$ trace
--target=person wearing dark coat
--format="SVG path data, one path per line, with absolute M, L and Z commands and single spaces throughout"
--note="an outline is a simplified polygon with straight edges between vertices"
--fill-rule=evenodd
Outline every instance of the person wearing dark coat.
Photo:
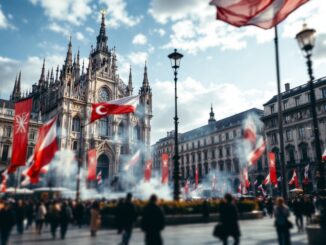
M 164 214 L 160 207 L 156 204 L 157 200 L 157 199 L 156 195 L 152 195 L 149 200 L 149 203 L 144 207 L 142 219 L 141 224 L 141 228 L 145 233 L 145 244 L 148 245 L 163 245 L 163 241 L 160 233 L 164 229 L 165 223 L 165 219 Z
M 51 234 L 53 239 L 57 238 L 56 237 L 56 231 L 58 227 L 60 220 L 60 207 L 59 203 L 56 202 L 52 204 L 49 210 L 48 218 L 49 218 Z
M 15 215 L 11 204 L 9 203 L 0 203 L 0 229 L 1 241 L 1 245 L 7 245 L 10 235 L 13 225 L 14 227 L 15 221 Z
M 298 197 L 299 198 L 294 199 L 293 203 L 292 204 L 292 209 L 295 216 L 295 221 L 299 232 L 302 231 L 303 231 L 303 221 L 304 205 L 303 200 Z
M 33 221 L 34 217 L 34 204 L 32 200 L 29 200 L 27 204 L 25 206 L 25 213 L 27 220 L 26 230 L 31 226 L 32 226 Z
M 315 208 L 312 202 L 309 197 L 305 197 L 304 202 L 304 213 L 306 217 L 306 224 L 310 224 L 312 220 L 312 216 L 315 212 Z
M 122 241 L 119 245 L 128 245 L 132 234 L 133 225 L 137 218 L 136 211 L 135 207 L 132 202 L 132 194 L 128 193 L 125 200 L 120 206 L 117 219 L 118 219 L 120 226 L 118 229 L 119 233 L 122 233 Z
M 22 200 L 19 200 L 15 208 L 16 224 L 16 226 L 18 234 L 23 234 L 24 226 L 25 211 L 24 204 Z
M 269 197 L 267 201 L 266 206 L 267 212 L 271 219 L 273 217 L 273 213 L 274 207 L 273 201 L 271 197 Z
M 223 245 L 227 245 L 229 241 L 227 241 L 229 236 L 233 237 L 234 241 L 234 245 L 238 245 L 239 243 L 241 234 L 238 222 L 238 212 L 236 206 L 232 203 L 233 199 L 232 195 L 228 193 L 224 195 L 224 200 L 220 205 L 219 211 L 220 215 L 220 221 L 224 235 L 222 237 Z
M 68 227 L 69 222 L 71 221 L 73 217 L 72 216 L 72 211 L 71 207 L 66 203 L 68 202 L 63 202 L 61 206 L 60 215 L 60 229 L 61 239 L 65 239 L 66 234 Z
M 290 215 L 289 208 L 284 204 L 284 200 L 281 196 L 276 199 L 276 205 L 274 210 L 275 224 L 275 228 L 276 228 L 279 245 L 291 245 L 290 231 L 289 230 L 290 228 L 288 219 Z
M 78 202 L 78 203 L 75 208 L 75 216 L 76 222 L 79 228 L 81 228 L 83 224 L 84 220 L 84 216 L 85 208 L 83 203 L 82 202 Z

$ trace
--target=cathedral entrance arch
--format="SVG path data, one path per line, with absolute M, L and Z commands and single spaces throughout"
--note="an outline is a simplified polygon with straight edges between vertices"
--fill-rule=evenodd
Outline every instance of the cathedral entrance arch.
M 98 157 L 97 162 L 97 174 L 101 171 L 102 180 L 104 180 L 108 178 L 109 174 L 109 164 L 110 162 L 108 156 L 106 154 L 102 154 Z

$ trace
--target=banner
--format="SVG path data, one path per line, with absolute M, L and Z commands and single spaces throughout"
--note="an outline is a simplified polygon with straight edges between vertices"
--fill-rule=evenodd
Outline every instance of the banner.
M 168 162 L 169 158 L 168 154 L 164 153 L 163 153 L 161 157 L 162 159 L 162 182 L 163 184 L 167 184 L 168 183 L 169 173 L 169 169 Z
M 15 172 L 16 168 L 20 166 L 25 166 L 26 162 L 26 157 L 28 141 L 28 133 L 31 110 L 32 110 L 32 98 L 25 100 L 15 103 L 15 112 L 14 123 L 12 151 L 11 164 L 8 169 L 8 173 L 12 173 Z
M 199 179 L 198 172 L 198 168 L 196 165 L 195 172 L 195 183 L 196 189 L 198 186 Z
M 276 167 L 275 160 L 275 153 L 271 152 L 268 153 L 269 163 L 270 180 L 270 181 L 273 185 L 277 185 L 278 182 L 277 179 Z
M 146 161 L 145 164 L 145 169 L 144 178 L 146 182 L 149 182 L 151 178 L 152 167 L 152 163 L 153 163 L 152 159 L 150 159 Z
M 87 154 L 88 158 L 88 170 L 87 181 L 95 181 L 96 179 L 96 168 L 97 164 L 96 153 L 96 149 L 90 149 Z

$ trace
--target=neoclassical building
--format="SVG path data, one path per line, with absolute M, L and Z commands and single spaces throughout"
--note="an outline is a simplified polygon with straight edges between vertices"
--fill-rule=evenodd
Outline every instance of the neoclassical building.
M 179 134 L 180 173 L 183 180 L 187 179 L 194 180 L 196 166 L 198 169 L 198 173 L 200 182 L 211 170 L 217 172 L 220 179 L 217 181 L 228 183 L 235 191 L 239 185 L 241 168 L 245 163 L 245 157 L 239 157 L 238 150 L 241 143 L 242 145 L 244 122 L 250 115 L 259 118 L 263 115 L 263 111 L 255 108 L 248 110 L 220 120 L 215 120 L 213 109 L 211 106 L 208 123 L 198 128 Z M 161 139 L 152 146 L 152 152 L 154 169 L 160 171 L 162 162 L 161 155 L 166 152 L 169 156 L 169 174 L 170 180 L 172 180 L 173 172 L 174 140 L 174 131 L 167 132 L 167 136 Z M 266 154 L 250 169 L 249 175 L 251 179 L 257 178 L 259 175 L 261 180 L 267 171 Z M 263 130 L 260 126 L 257 133 L 263 134 Z
M 32 91 L 26 94 L 21 93 L 21 73 L 16 79 L 13 91 L 9 100 L 0 100 L 1 105 L 0 114 L 0 151 L 1 169 L 10 162 L 13 128 L 14 102 L 27 97 L 33 97 L 33 110 L 29 135 L 28 155 L 32 154 L 37 137 L 37 129 L 42 123 L 57 115 L 58 117 L 57 123 L 59 137 L 58 141 L 60 149 L 71 149 L 78 154 L 80 146 L 82 148 L 84 168 L 86 164 L 86 151 L 95 147 L 97 151 L 97 171 L 102 171 L 102 178 L 109 179 L 119 174 L 120 167 L 136 151 L 141 148 L 145 158 L 149 155 L 152 111 L 152 94 L 148 79 L 146 63 L 144 69 L 142 85 L 138 93 L 140 97 L 139 105 L 135 113 L 108 116 L 84 127 L 80 126 L 87 124 L 91 110 L 91 103 L 113 100 L 134 94 L 131 67 L 128 82 L 123 82 L 118 73 L 117 58 L 115 48 L 109 48 L 105 24 L 105 17 L 103 13 L 101 24 L 95 47 L 90 50 L 89 64 L 87 68 L 80 62 L 79 51 L 73 56 L 71 39 L 70 39 L 65 60 L 61 68 L 57 67 L 55 71 L 51 69 L 46 74 L 44 61 L 39 81 L 32 86 Z M 80 134 L 82 129 L 84 144 L 80 145 Z
M 285 91 L 281 93 L 282 99 L 282 112 L 285 152 L 285 161 L 288 179 L 292 177 L 293 170 L 296 169 L 299 176 L 299 183 L 301 184 L 304 177 L 304 167 L 309 164 L 311 169 L 309 180 L 310 182 L 308 187 L 311 189 L 313 184 L 316 184 L 315 179 L 315 171 L 317 167 L 315 164 L 316 160 L 313 126 L 312 117 L 310 111 L 310 93 L 308 84 L 304 84 L 291 89 L 288 82 L 285 86 Z M 279 155 L 280 147 L 278 124 L 278 115 L 277 96 L 274 96 L 264 104 L 264 115 L 262 119 L 264 123 L 265 133 L 267 137 L 267 149 L 276 153 L 276 161 L 279 171 L 280 167 Z M 325 148 L 326 136 L 326 77 L 314 80 L 314 90 L 316 97 L 316 109 L 318 121 L 321 146 L 322 152 Z

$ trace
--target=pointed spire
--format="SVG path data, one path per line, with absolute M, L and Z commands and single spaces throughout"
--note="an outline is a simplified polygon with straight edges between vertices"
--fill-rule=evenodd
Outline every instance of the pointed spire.
M 59 65 L 57 65 L 56 74 L 55 81 L 57 81 L 59 77 L 58 78 L 59 70 Z
M 39 83 L 45 81 L 45 59 L 44 57 L 43 64 L 40 77 L 39 82 Z
M 84 61 L 83 59 L 82 66 L 82 75 L 84 75 Z
M 143 85 L 141 86 L 145 87 L 148 87 L 149 85 L 147 71 L 147 61 L 145 61 L 144 74 L 143 81 Z
M 97 37 L 97 45 L 96 50 L 98 51 L 102 51 L 107 52 L 108 50 L 107 42 L 108 38 L 106 35 L 105 24 L 105 11 L 101 11 L 102 18 L 101 23 L 100 32 L 99 30 L 99 35 Z
M 72 64 L 72 47 L 71 38 L 72 38 L 71 35 L 69 40 L 67 53 L 65 63 L 66 66 L 71 66 Z
M 50 76 L 50 72 L 48 68 L 47 78 L 46 81 L 49 82 Z
M 79 49 L 78 47 L 77 58 L 76 63 L 78 67 L 80 64 L 80 54 Z
M 50 82 L 53 83 L 54 81 L 53 68 L 52 66 L 50 78 Z
M 21 72 L 20 70 L 17 82 L 17 87 L 16 88 L 17 94 L 19 94 L 20 96 L 21 90 Z
M 133 91 L 132 82 L 132 69 L 130 64 L 129 78 L 127 90 L 128 90 L 129 95 L 132 95 Z
M 215 115 L 214 113 L 212 104 L 211 103 L 211 108 L 209 109 L 211 109 L 209 114 L 210 116 L 208 122 L 208 124 L 214 124 L 216 122 Z

